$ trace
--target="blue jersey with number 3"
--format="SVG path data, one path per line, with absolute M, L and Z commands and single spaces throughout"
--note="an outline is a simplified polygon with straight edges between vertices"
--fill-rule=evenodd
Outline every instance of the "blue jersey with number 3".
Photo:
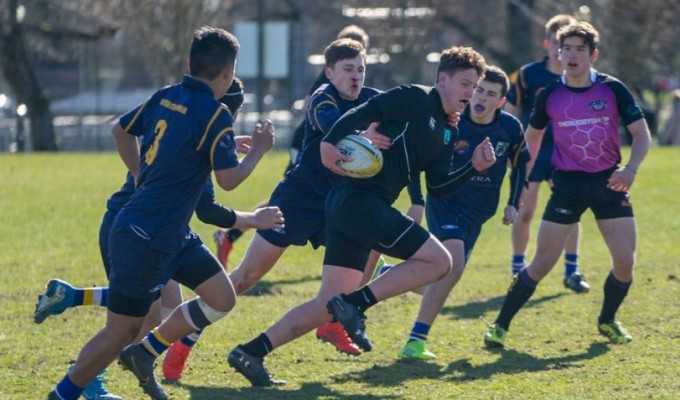
M 188 223 L 212 169 L 219 170 L 231 168 L 238 165 L 233 135 L 232 118 L 227 108 L 214 98 L 212 90 L 204 83 L 186 75 L 181 83 L 159 90 L 146 102 L 120 117 L 120 124 L 127 133 L 140 137 L 141 143 L 141 162 L 136 191 L 118 215 L 118 223 L 131 230 L 142 239 L 149 240 L 152 247 L 160 250 L 173 252 L 178 250 L 186 244 L 190 234 Z

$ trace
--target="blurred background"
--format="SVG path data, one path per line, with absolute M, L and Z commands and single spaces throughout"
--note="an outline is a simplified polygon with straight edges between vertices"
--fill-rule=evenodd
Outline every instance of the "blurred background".
M 192 30 L 206 24 L 222 27 L 236 34 L 242 44 L 236 73 L 246 84 L 246 103 L 236 129 L 247 135 L 257 121 L 267 118 L 275 120 L 278 135 L 277 146 L 287 147 L 293 129 L 303 118 L 302 101 L 323 66 L 323 50 L 344 26 L 354 24 L 366 30 L 370 39 L 366 84 L 383 90 L 404 83 L 432 84 L 439 51 L 454 45 L 473 46 L 491 62 L 510 72 L 545 55 L 542 45 L 545 21 L 557 13 L 566 13 L 591 22 L 601 33 L 600 57 L 594 68 L 620 78 L 638 97 L 658 144 L 680 144 L 680 2 L 676 0 L 430 0 L 331 1 L 305 0 L 104 0 L 0 0 L 0 152 L 49 151 L 114 151 L 110 128 L 117 116 L 142 102 L 160 86 L 177 83 L 185 72 Z

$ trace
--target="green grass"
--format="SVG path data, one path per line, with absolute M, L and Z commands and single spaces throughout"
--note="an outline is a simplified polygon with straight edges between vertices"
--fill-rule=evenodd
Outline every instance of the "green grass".
M 368 332 L 375 344 L 374 351 L 353 359 L 338 354 L 311 334 L 281 348 L 266 358 L 269 369 L 289 384 L 281 389 L 254 389 L 226 365 L 225 356 L 234 345 L 254 337 L 298 303 L 315 295 L 318 289 L 322 251 L 292 247 L 259 287 L 260 296 L 244 295 L 228 318 L 208 329 L 194 351 L 181 385 L 165 387 L 173 399 L 412 399 L 576 399 L 621 398 L 669 399 L 680 397 L 680 327 L 680 251 L 677 242 L 680 227 L 679 148 L 653 148 L 641 169 L 631 195 L 638 221 L 638 257 L 634 285 L 618 316 L 635 338 L 630 345 L 610 346 L 597 332 L 595 323 L 602 299 L 602 284 L 610 266 L 609 256 L 590 213 L 584 216 L 581 264 L 594 289 L 587 295 L 574 295 L 561 286 L 561 265 L 543 281 L 530 301 L 514 320 L 505 351 L 490 352 L 482 348 L 481 335 L 485 327 L 478 317 L 495 318 L 509 283 L 510 233 L 497 216 L 486 224 L 464 277 L 453 292 L 431 332 L 429 346 L 440 358 L 435 362 L 400 362 L 395 358 L 412 325 L 421 298 L 413 294 L 402 295 L 377 306 L 369 311 Z M 59 277 L 81 286 L 106 284 L 97 244 L 98 228 L 107 197 L 123 183 L 124 167 L 115 154 L 0 155 L 0 303 L 0 399 L 41 399 L 61 377 L 84 343 L 105 323 L 104 311 L 94 308 L 72 309 L 37 326 L 31 321 L 35 298 L 49 278 Z M 234 192 L 218 194 L 221 200 L 232 207 L 245 209 L 267 197 L 276 183 L 288 157 L 283 153 L 273 153 L 245 184 Z M 114 365 L 108 373 L 110 391 L 129 399 L 144 398 L 133 377 Z M 240 259 L 252 234 L 248 233 L 239 241 L 230 259 L 234 263 Z M 193 220 L 192 225 L 212 247 L 211 228 Z M 406 209 L 406 198 L 401 198 L 398 207 Z

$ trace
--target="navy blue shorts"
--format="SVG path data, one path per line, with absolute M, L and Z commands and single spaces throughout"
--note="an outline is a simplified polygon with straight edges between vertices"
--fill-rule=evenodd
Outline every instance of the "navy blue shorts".
M 108 309 L 113 312 L 128 316 L 141 317 L 146 315 L 152 302 L 159 298 L 163 286 L 172 278 L 192 289 L 221 270 L 219 263 L 197 236 L 193 236 L 187 245 L 177 252 L 171 253 L 152 248 L 149 240 L 140 237 L 130 230 L 114 221 L 109 239 L 109 252 L 108 257 L 111 265 Z
M 552 194 L 546 205 L 543 219 L 549 221 L 561 224 L 571 224 L 579 222 L 581 216 L 589 207 L 597 220 L 627 217 L 633 217 L 633 211 L 628 192 L 616 192 L 607 187 L 608 179 L 617 168 L 613 168 L 599 173 L 555 171 L 553 178 Z
M 325 213 L 324 208 L 325 196 L 321 195 L 302 183 L 289 179 L 285 179 L 279 183 L 271 196 L 268 205 L 279 207 L 285 219 L 285 229 L 258 230 L 257 233 L 270 243 L 279 247 L 287 247 L 291 245 L 304 246 L 309 242 L 315 249 L 325 244 Z
M 370 251 L 374 249 L 386 255 L 401 259 L 409 259 L 431 236 L 424 228 L 391 206 L 388 201 L 370 192 L 360 190 L 342 182 L 331 189 L 326 204 L 327 237 L 326 252 L 324 258 L 324 265 L 335 265 L 363 271 Z
M 109 237 L 112 226 L 118 211 L 107 210 L 103 217 L 100 227 L 99 234 L 99 247 L 102 260 L 105 271 L 107 278 L 109 278 L 111 269 L 108 255 L 109 253 Z
M 442 242 L 448 240 L 455 239 L 463 241 L 466 261 L 468 260 L 475 244 L 481 232 L 482 224 L 469 216 L 469 211 L 462 207 L 446 199 L 437 199 L 429 195 L 425 208 L 426 219 L 430 232 Z

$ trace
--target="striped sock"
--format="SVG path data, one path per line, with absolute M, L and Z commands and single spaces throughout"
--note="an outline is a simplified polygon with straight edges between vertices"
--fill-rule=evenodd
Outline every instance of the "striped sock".
M 578 254 L 572 253 L 564 253 L 565 271 L 565 277 L 568 277 L 574 274 L 579 272 L 578 267 Z
M 160 356 L 171 344 L 168 340 L 166 340 L 159 332 L 157 327 L 147 334 L 141 343 L 144 349 L 150 354 L 156 357 Z
M 74 305 L 93 306 L 101 306 L 106 307 L 108 303 L 108 287 L 94 287 L 90 288 L 77 288 L 74 298 Z
M 423 342 L 427 341 L 428 333 L 429 335 L 430 326 L 424 323 L 416 322 L 413 327 L 410 333 L 409 337 L 408 342 L 415 341 L 423 341 Z
M 203 329 L 197 331 L 192 333 L 181 339 L 181 342 L 186 345 L 186 346 L 191 347 L 196 344 L 196 343 L 199 339 L 203 331 Z
M 520 272 L 523 267 L 524 269 L 525 265 L 525 255 L 523 254 L 517 254 L 512 256 L 512 263 L 511 265 L 512 269 L 511 271 L 513 276 Z

